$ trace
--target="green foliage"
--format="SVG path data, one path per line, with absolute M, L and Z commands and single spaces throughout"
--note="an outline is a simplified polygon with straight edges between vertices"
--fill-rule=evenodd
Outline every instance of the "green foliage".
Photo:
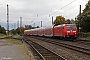
M 10 32 L 12 32 L 10 33 L 15 35 L 16 34 L 16 30 L 12 29 Z
M 78 20 L 76 20 L 74 21 L 79 31 L 79 27 Z
M 13 39 L 14 38 L 22 39 L 22 36 L 18 35 L 13 35 Z
M 30 25 L 25 25 L 24 31 L 25 30 L 37 28 L 41 28 L 39 26 L 35 27 L 33 27 Z
M 6 39 L 6 43 L 7 42 L 11 44 L 20 45 L 22 45 L 22 42 L 20 40 L 10 39 Z
M 71 20 L 71 23 L 74 24 L 75 24 L 75 22 L 72 18 Z
M 69 20 L 71 19 L 66 19 L 65 23 L 70 24 L 75 24 L 75 21 L 73 19 Z
M 0 38 L 3 38 L 7 36 L 4 34 L 0 34 Z
M 37 28 L 40 28 L 38 25 Z
M 11 34 L 15 34 L 13 35 L 18 34 L 23 34 L 24 30 L 24 27 L 18 27 L 17 29 L 13 29 L 11 30 Z
M 90 40 L 90 32 L 86 33 L 85 32 L 81 32 L 79 36 L 79 39 L 82 40 Z
M 84 32 L 90 32 L 90 0 L 87 2 L 89 3 L 87 3 L 85 8 L 81 14 L 81 17 L 79 14 L 78 19 L 80 21 L 79 25 L 80 23 L 81 31 Z
M 32 26 L 30 25 L 25 25 L 25 28 L 28 29 L 32 29 Z
M 82 15 L 86 14 L 86 13 L 90 12 L 90 0 L 89 0 L 87 4 L 86 5 L 85 9 L 83 11 Z
M 54 22 L 55 25 L 64 24 L 65 22 L 65 18 L 61 16 L 57 16 Z
M 3 26 L 2 28 L 0 24 L 0 33 L 2 34 L 6 34 L 6 31 L 4 27 Z
M 90 16 L 85 15 L 85 16 L 82 17 L 81 23 L 81 27 L 83 32 L 90 32 Z
M 66 22 L 68 24 L 72 23 L 71 22 L 70 19 L 67 19 Z

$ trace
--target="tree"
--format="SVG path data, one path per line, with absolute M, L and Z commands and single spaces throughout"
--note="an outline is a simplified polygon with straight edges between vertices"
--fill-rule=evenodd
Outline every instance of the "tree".
M 74 24 L 75 24 L 75 22 L 72 18 L 71 20 L 71 23 Z M 76 21 L 76 18 L 75 19 Z
M 55 25 L 64 24 L 65 22 L 65 18 L 61 16 L 57 16 L 54 22 Z
M 90 32 L 90 16 L 85 15 L 85 16 L 82 17 L 81 23 L 81 27 L 83 32 Z
M 37 28 L 40 28 L 38 25 Z
M 68 24 L 72 23 L 71 22 L 70 19 L 67 19 L 66 22 Z
M 13 29 L 11 30 L 11 34 L 15 34 L 13 35 L 18 34 L 23 34 L 25 29 L 26 30 L 29 28 L 25 28 L 22 26 L 20 27 L 16 28 L 18 29 Z
M 2 34 L 6 34 L 6 31 L 4 27 L 3 26 L 2 28 L 0 24 L 0 33 Z
M 22 35 L 24 31 L 24 27 L 22 25 L 21 27 L 19 27 L 20 32 Z
M 12 29 L 11 31 L 10 29 L 10 33 L 15 35 L 17 33 L 16 30 Z
M 77 19 L 76 17 L 74 23 L 75 23 L 79 31 L 79 23 Z
M 81 31 L 84 32 L 90 32 L 90 0 L 87 2 L 89 3 L 87 3 L 85 8 L 81 14 L 81 17 L 79 13 L 78 17 L 78 21 L 81 23 L 79 23 L 81 28 Z
M 89 0 L 87 4 L 86 5 L 85 9 L 83 11 L 82 15 L 86 14 L 86 13 L 90 12 L 90 0 Z
M 25 25 L 25 28 L 30 29 L 32 29 L 32 26 L 30 25 Z

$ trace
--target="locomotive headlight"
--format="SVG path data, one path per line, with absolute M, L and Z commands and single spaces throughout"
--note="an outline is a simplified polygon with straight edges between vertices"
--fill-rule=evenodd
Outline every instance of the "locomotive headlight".
M 75 34 L 76 36 L 76 33 Z
M 75 32 L 77 31 L 72 31 Z

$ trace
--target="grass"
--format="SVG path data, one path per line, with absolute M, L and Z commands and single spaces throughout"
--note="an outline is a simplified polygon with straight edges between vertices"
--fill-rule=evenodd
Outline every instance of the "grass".
M 90 40 L 90 32 L 86 33 L 81 33 L 81 34 L 78 38 L 78 39 L 83 40 Z
M 90 37 L 85 38 L 81 37 L 78 37 L 79 40 L 90 40 Z
M 11 44 L 20 45 L 22 45 L 22 41 L 13 39 L 6 39 L 6 43 L 7 42 Z
M 22 38 L 22 36 L 18 35 L 14 35 L 13 38 Z
M 3 38 L 7 36 L 4 34 L 0 34 L 0 38 Z

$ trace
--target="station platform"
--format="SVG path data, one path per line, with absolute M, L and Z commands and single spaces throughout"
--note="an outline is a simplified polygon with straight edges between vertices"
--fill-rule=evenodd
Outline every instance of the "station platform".
M 30 56 L 30 52 L 28 52 L 27 48 L 25 46 L 22 42 L 18 43 L 20 42 L 10 40 L 0 39 L 0 60 L 35 60 L 31 57 L 33 56 Z M 10 42 L 10 43 L 9 44 L 9 42 Z

